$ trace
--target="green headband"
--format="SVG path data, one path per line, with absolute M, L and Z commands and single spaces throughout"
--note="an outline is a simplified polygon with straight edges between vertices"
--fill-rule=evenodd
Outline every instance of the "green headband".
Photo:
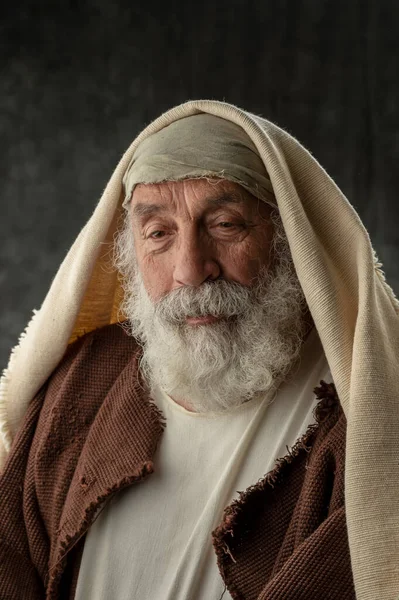
M 123 206 L 128 207 L 136 184 L 142 183 L 146 184 L 202 177 L 219 177 L 239 184 L 259 199 L 275 204 L 273 189 L 264 165 L 253 143 L 241 127 L 222 118 L 207 114 L 192 115 L 174 122 L 141 142 L 135 152 L 123 179 L 125 190 L 125 200 Z

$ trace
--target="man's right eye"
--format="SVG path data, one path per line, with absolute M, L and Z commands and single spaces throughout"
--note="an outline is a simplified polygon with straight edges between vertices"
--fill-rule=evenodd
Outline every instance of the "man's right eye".
M 148 237 L 152 239 L 159 239 L 165 236 L 165 231 L 160 230 L 156 230 L 156 231 L 151 232 Z

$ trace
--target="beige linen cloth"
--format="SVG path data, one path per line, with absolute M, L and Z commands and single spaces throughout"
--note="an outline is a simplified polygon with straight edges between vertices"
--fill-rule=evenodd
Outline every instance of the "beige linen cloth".
M 317 329 L 348 421 L 346 469 L 346 509 L 350 550 L 357 598 L 361 600 L 399 600 L 399 332 L 398 303 L 378 267 L 369 238 L 357 214 L 331 179 L 312 156 L 290 135 L 268 121 L 225 103 L 207 100 L 187 102 L 163 114 L 139 135 L 124 155 L 112 176 L 96 209 L 65 258 L 40 309 L 34 316 L 14 351 L 1 381 L 0 406 L 1 459 L 4 460 L 29 403 L 61 359 L 69 342 L 85 332 L 119 320 L 118 308 L 122 294 L 117 275 L 109 266 L 113 238 L 124 199 L 122 180 L 137 145 L 144 139 L 178 119 L 200 113 L 209 113 L 234 122 L 244 129 L 256 147 L 269 175 L 290 245 L 295 266 Z

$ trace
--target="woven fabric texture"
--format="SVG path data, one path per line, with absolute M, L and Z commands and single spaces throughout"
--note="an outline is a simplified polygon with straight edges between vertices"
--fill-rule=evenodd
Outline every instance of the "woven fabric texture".
M 85 534 L 107 501 L 127 485 L 137 485 L 153 471 L 153 457 L 164 426 L 163 418 L 139 379 L 137 347 L 119 325 L 113 325 L 95 331 L 78 340 L 31 403 L 14 443 L 0 480 L 0 597 L 9 600 L 70 600 L 74 598 Z M 332 385 L 323 384 L 318 393 L 320 400 L 315 413 L 317 422 L 264 479 L 242 494 L 239 500 L 226 509 L 222 523 L 214 533 L 214 544 L 222 576 L 233 597 L 238 600 L 296 600 L 327 597 L 337 600 L 354 600 L 354 592 L 344 508 L 344 464 L 346 421 Z

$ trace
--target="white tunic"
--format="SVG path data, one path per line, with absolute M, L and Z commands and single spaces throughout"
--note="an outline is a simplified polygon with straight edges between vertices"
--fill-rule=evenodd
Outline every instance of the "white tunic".
M 253 400 L 225 414 L 217 416 L 188 412 L 160 390 L 154 391 L 154 399 L 166 418 L 166 427 L 155 457 L 155 472 L 145 481 L 121 491 L 108 504 L 89 530 L 85 543 L 75 600 L 218 600 L 225 589 L 219 572 L 210 534 L 221 521 L 224 508 L 242 491 L 255 483 L 274 467 L 276 459 L 287 454 L 286 446 L 292 446 L 314 420 L 312 414 L 316 401 L 313 390 L 322 378 L 331 383 L 331 375 L 315 328 L 304 344 L 300 366 L 290 382 L 282 385 L 272 403 L 269 398 Z M 226 590 L 223 600 L 232 598 Z

